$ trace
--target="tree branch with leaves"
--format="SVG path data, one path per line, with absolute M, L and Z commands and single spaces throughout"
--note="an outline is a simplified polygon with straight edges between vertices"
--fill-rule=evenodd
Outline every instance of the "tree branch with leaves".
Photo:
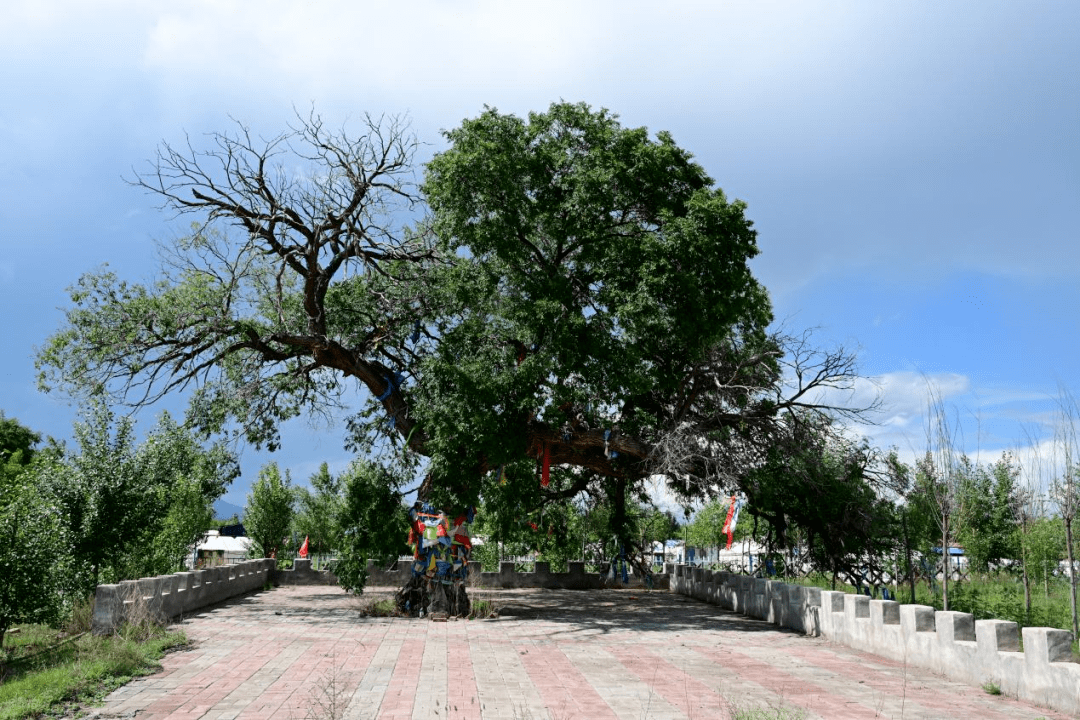
M 190 235 L 165 248 L 161 277 L 151 285 L 129 285 L 105 270 L 87 274 L 75 285 L 64 325 L 37 354 L 41 387 L 143 405 L 180 390 L 190 392 L 188 422 L 208 433 L 232 429 L 249 442 L 276 448 L 281 423 L 298 415 L 333 417 L 356 386 L 364 392 L 366 406 L 349 418 L 350 441 L 359 447 L 383 436 L 429 459 L 424 497 L 442 506 L 476 504 L 495 470 L 508 468 L 519 488 L 535 484 L 541 464 L 561 469 L 550 486 L 527 493 L 539 503 L 555 503 L 587 490 L 618 505 L 652 475 L 662 475 L 686 501 L 747 485 L 780 441 L 806 422 L 839 436 L 827 418 L 859 419 L 868 411 L 828 401 L 827 390 L 852 386 L 854 358 L 842 349 L 820 353 L 805 335 L 770 332 L 771 306 L 747 262 L 758 253 L 757 236 L 743 202 L 730 199 L 668 133 L 623 127 L 612 112 L 562 102 L 522 119 L 490 108 L 445 134 L 447 146 L 428 163 L 421 183 L 412 175 L 417 142 L 402 119 L 363 117 L 360 135 L 330 130 L 318 116 L 299 117 L 291 130 L 264 142 L 244 126 L 178 147 L 163 145 L 148 171 L 136 174 L 132 184 L 159 197 L 165 210 L 196 219 Z

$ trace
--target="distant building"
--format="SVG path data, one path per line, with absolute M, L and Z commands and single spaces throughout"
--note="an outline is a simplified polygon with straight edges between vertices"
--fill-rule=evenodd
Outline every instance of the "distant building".
M 187 569 L 200 569 L 222 565 L 236 564 L 248 559 L 251 539 L 244 536 L 237 537 L 226 535 L 217 530 L 209 530 L 201 541 L 194 546 L 185 563 Z M 238 526 L 226 526 L 223 530 L 234 528 Z

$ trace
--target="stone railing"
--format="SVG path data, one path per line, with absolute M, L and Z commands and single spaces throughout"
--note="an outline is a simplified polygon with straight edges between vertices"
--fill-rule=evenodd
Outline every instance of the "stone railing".
M 742 614 L 931 671 L 956 680 L 979 685 L 993 682 L 1004 694 L 1080 716 L 1080 664 L 1071 661 L 1072 633 L 1057 629 L 1029 627 L 1022 628 L 1022 652 L 1017 623 L 998 620 L 977 620 L 969 613 L 936 611 L 930 606 L 904 604 L 839 592 L 678 565 L 671 577 L 671 590 Z
M 581 561 L 568 562 L 568 573 L 551 573 L 549 562 L 535 561 L 535 572 L 516 572 L 515 562 L 501 562 L 499 572 L 479 572 L 479 564 L 469 565 L 474 569 L 470 574 L 469 583 L 481 587 L 502 588 L 597 589 L 605 587 L 644 587 L 639 576 L 630 576 L 630 583 L 625 585 L 619 580 L 611 583 L 603 575 L 585 572 L 585 563 Z M 338 580 L 328 571 L 316 571 L 311 569 L 310 560 L 297 558 L 293 564 L 293 569 L 275 571 L 274 582 L 284 585 L 335 584 Z M 403 587 L 411 575 L 411 563 L 399 562 L 396 570 L 385 570 L 378 568 L 372 560 L 368 565 L 368 587 Z M 668 589 L 668 575 L 654 574 L 652 587 L 659 589 Z
M 262 587 L 272 579 L 275 563 L 273 559 L 259 559 L 232 565 L 123 582 L 112 585 L 99 585 L 96 590 L 92 626 L 95 633 L 102 634 L 112 632 L 125 621 L 145 616 L 166 620 Z

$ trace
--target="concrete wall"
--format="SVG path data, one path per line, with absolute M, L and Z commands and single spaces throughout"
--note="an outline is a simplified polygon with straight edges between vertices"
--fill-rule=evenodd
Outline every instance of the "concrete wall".
M 931 606 L 901 604 L 869 597 L 805 587 L 729 573 L 678 565 L 671 577 L 670 590 L 784 627 L 929 670 L 955 680 L 980 685 L 992 681 L 1006 694 L 1080 717 L 1080 665 L 1071 661 L 1071 633 L 1058 629 L 1025 627 L 1022 633 L 1022 648 L 1017 623 L 998 620 L 977 620 L 969 613 L 935 611 Z
M 157 618 L 169 619 L 262 587 L 271 580 L 275 562 L 271 559 L 260 559 L 232 565 L 123 582 L 113 585 L 99 585 L 96 589 L 92 626 L 95 633 L 102 634 L 114 631 L 125 620 L 141 613 L 148 613 Z
M 501 562 L 500 572 L 481 572 L 478 564 L 470 565 L 470 584 L 482 587 L 504 588 L 595 589 L 606 587 L 644 587 L 640 577 L 631 576 L 629 584 L 624 586 L 620 579 L 612 584 L 599 574 L 585 572 L 583 561 L 572 561 L 568 563 L 568 573 L 551 573 L 549 562 L 536 561 L 534 572 L 516 572 L 514 562 Z M 292 570 L 277 570 L 274 575 L 274 582 L 283 585 L 328 585 L 337 583 L 336 577 L 328 571 L 313 571 L 310 566 L 310 559 L 298 559 L 294 560 Z M 411 564 L 399 562 L 399 570 L 381 570 L 371 561 L 368 565 L 368 586 L 379 587 L 403 587 L 411 575 Z M 655 589 L 668 589 L 668 575 L 657 574 L 653 577 Z

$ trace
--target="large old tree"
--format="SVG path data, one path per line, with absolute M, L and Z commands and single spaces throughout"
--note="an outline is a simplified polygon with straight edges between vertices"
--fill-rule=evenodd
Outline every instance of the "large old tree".
M 85 275 L 74 287 L 65 325 L 38 354 L 42 387 L 141 405 L 178 390 L 190 392 L 189 422 L 210 433 L 237 428 L 252 443 L 276 447 L 279 423 L 295 416 L 336 412 L 358 384 L 368 399 L 348 423 L 354 439 L 384 434 L 430 461 L 423 493 L 438 505 L 466 505 L 484 496 L 492 507 L 559 502 L 585 491 L 612 504 L 613 530 L 619 534 L 626 500 L 657 474 L 683 499 L 754 486 L 780 446 L 838 411 L 821 405 L 819 390 L 849 384 L 855 371 L 848 354 L 813 352 L 803 339 L 770 333 L 771 302 L 746 265 L 759 249 L 743 203 L 730 200 L 668 134 L 622 127 L 614 115 L 579 104 L 559 104 L 523 119 L 491 109 L 444 135 L 449 146 L 428 162 L 421 182 L 414 177 L 415 139 L 400 121 L 368 118 L 359 137 L 329 129 L 314 115 L 272 141 L 258 141 L 244 128 L 211 136 L 209 148 L 162 145 L 155 162 L 133 182 L 160 197 L 166 209 L 195 220 L 189 235 L 167 247 L 160 279 L 152 285 L 129 285 L 105 270 Z M 550 484 L 540 487 L 544 464 L 552 467 Z

